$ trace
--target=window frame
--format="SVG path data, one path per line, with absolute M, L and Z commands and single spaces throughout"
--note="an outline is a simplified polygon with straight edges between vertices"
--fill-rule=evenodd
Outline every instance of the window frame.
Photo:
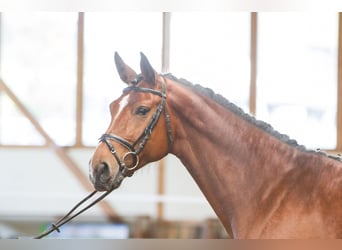
M 76 114 L 75 119 L 76 123 L 75 130 L 75 139 L 73 145 L 69 146 L 61 146 L 64 148 L 92 148 L 95 146 L 87 146 L 82 143 L 82 132 L 83 128 L 82 124 L 83 116 L 83 92 L 84 84 L 83 80 L 84 66 L 84 32 L 86 13 L 82 12 L 78 12 L 77 41 L 77 64 L 75 73 L 77 77 L 76 81 L 75 104 Z M 250 19 L 251 24 L 250 35 L 250 75 L 249 98 L 249 113 L 255 116 L 257 101 L 257 57 L 258 57 L 257 52 L 258 45 L 257 41 L 258 33 L 258 12 L 250 12 Z M 332 153 L 342 152 L 342 13 L 338 13 L 338 37 L 337 82 L 337 103 L 336 126 L 337 132 L 335 149 L 322 149 Z M 162 50 L 162 67 L 161 71 L 165 72 L 169 70 L 170 52 L 170 30 L 172 12 L 163 12 L 162 19 Z M 49 145 L 14 145 L 0 144 L 0 147 L 17 148 L 39 148 L 46 147 Z M 0 26 L 1 24 L 1 13 L 0 15 Z M 1 26 L 0 28 L 0 37 L 1 35 Z M 0 45 L 0 53 L 1 51 L 1 43 Z

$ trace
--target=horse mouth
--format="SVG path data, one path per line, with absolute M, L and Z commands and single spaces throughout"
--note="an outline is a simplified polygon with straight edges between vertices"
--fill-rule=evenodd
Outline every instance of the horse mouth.
M 103 191 L 111 191 L 116 189 L 119 188 L 124 178 L 124 176 L 119 172 L 114 178 L 106 179 L 102 179 L 100 178 L 99 180 L 95 181 L 92 180 L 94 188 L 98 191 L 102 192 Z
M 119 186 L 120 188 L 120 186 L 122 182 L 125 177 L 120 171 L 115 177 L 113 183 L 112 181 L 111 190 L 117 189 Z

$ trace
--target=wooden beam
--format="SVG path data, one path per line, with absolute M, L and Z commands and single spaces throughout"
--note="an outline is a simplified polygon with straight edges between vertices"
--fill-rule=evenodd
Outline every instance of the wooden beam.
M 83 143 L 82 142 L 82 134 L 83 129 L 82 125 L 83 117 L 83 81 L 84 59 L 84 14 L 85 13 L 81 12 L 78 15 L 78 30 L 77 35 L 78 33 L 77 40 L 77 74 L 76 107 L 76 131 L 75 146 L 77 146 L 81 147 Z
M 251 16 L 251 29 L 250 56 L 250 84 L 249 105 L 249 112 L 254 115 L 256 114 L 256 92 L 257 88 L 256 84 L 257 72 L 257 13 L 252 11 Z
M 170 58 L 170 25 L 171 13 L 167 12 L 163 12 L 163 16 L 162 37 L 162 73 L 164 73 L 169 72 Z M 158 163 L 157 187 L 157 194 L 160 195 L 164 195 L 165 191 L 164 187 L 165 185 L 165 159 L 161 159 Z M 157 219 L 159 220 L 163 220 L 164 218 L 164 204 L 162 201 L 158 201 L 157 206 Z
M 337 90 L 337 141 L 336 150 L 340 152 L 342 152 L 342 13 L 339 13 L 338 26 L 339 24 L 338 31 L 338 74 L 337 85 L 338 83 Z
M 165 191 L 165 157 L 158 162 L 158 168 L 157 187 L 157 193 L 159 196 L 164 195 Z M 158 201 L 157 204 L 157 220 L 164 220 L 164 202 L 162 201 Z
M 58 146 L 31 113 L 19 99 L 5 83 L 1 78 L 0 80 L 0 90 L 4 91 L 22 113 L 31 123 L 34 127 L 40 134 L 45 140 L 48 147 L 52 149 L 57 156 L 62 160 L 67 167 L 81 184 L 86 190 L 92 192 L 94 189 L 90 182 L 88 178 L 81 170 L 68 154 L 64 150 L 62 147 Z M 121 221 L 121 218 L 117 215 L 108 202 L 102 200 L 99 204 L 102 209 L 108 218 L 112 221 Z
M 170 29 L 171 13 L 167 12 L 163 12 L 163 16 L 162 39 L 162 73 L 169 72 L 170 64 Z

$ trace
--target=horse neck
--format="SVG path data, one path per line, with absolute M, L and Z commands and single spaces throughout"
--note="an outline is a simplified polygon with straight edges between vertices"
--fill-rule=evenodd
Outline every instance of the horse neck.
M 177 156 L 186 167 L 215 211 L 229 233 L 237 235 L 240 227 L 244 227 L 242 219 L 253 215 L 253 210 L 257 209 L 256 202 L 263 194 L 260 190 L 264 190 L 291 167 L 291 160 L 300 152 L 242 118 L 216 102 L 207 97 L 198 94 L 178 84 L 174 84 L 169 90 L 168 104 L 172 113 L 172 124 L 175 131 L 175 138 L 171 153 Z

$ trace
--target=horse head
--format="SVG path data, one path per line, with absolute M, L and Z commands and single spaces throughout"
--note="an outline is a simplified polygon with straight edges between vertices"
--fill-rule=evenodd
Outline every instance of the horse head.
M 122 95 L 110 104 L 111 121 L 107 130 L 101 137 L 89 164 L 89 176 L 96 190 L 101 191 L 107 191 L 119 187 L 123 179 L 127 176 L 132 176 L 134 172 L 148 163 L 158 160 L 165 156 L 169 151 L 169 147 L 172 141 L 170 118 L 167 110 L 166 97 L 166 86 L 163 78 L 153 69 L 145 55 L 141 52 L 141 59 L 140 64 L 141 74 L 138 74 L 123 61 L 119 55 L 115 52 L 115 64 L 121 80 L 128 85 L 123 91 Z M 165 119 L 158 119 L 163 115 Z

